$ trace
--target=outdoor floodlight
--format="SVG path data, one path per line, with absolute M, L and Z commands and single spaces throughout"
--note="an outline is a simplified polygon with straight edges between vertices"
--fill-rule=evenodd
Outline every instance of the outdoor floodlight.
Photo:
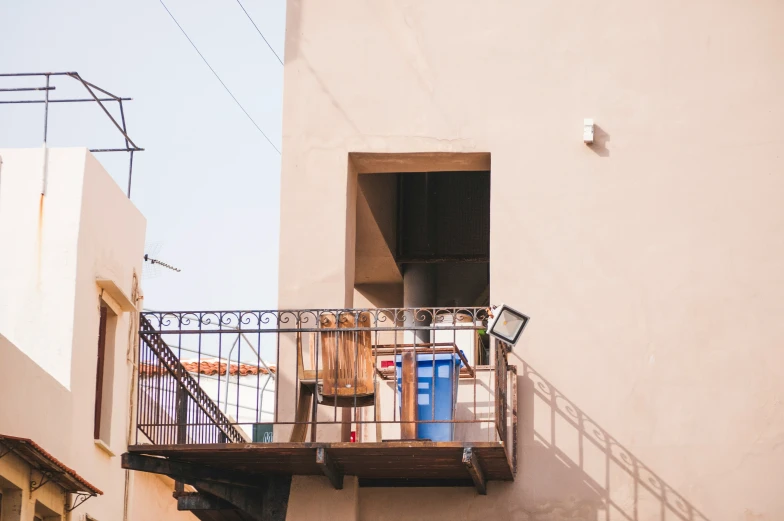
M 493 317 L 487 328 L 488 334 L 512 346 L 516 344 L 520 337 L 529 319 L 529 317 L 511 308 L 504 304 L 492 310 Z

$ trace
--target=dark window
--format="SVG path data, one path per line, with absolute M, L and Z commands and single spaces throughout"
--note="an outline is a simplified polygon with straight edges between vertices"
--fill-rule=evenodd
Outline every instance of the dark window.
M 103 304 L 100 309 L 99 335 L 98 340 L 97 365 L 96 388 L 95 410 L 94 435 L 94 439 L 101 439 L 101 423 L 104 378 L 106 354 L 106 335 L 108 308 Z
M 399 229 L 397 251 L 397 262 L 477 261 L 486 263 L 489 259 L 490 203 L 490 172 L 432 172 L 401 174 L 399 192 Z
M 110 438 L 114 356 L 114 339 L 116 320 L 116 315 L 102 302 L 100 313 L 97 353 L 96 384 L 94 428 L 94 438 L 102 441 L 108 445 Z

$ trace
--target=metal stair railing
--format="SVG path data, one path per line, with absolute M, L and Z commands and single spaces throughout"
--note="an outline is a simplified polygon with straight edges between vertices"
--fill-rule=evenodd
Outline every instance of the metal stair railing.
M 154 388 L 139 381 L 139 417 L 137 417 L 137 428 L 155 444 L 167 444 L 172 441 L 178 444 L 188 443 L 190 438 L 197 438 L 197 443 L 205 436 L 188 436 L 188 432 L 209 427 L 217 428 L 219 432 L 218 441 L 232 443 L 244 442 L 245 438 L 186 370 L 171 349 L 143 314 L 140 318 L 140 341 L 155 355 L 155 360 L 148 362 L 140 361 L 139 380 L 145 372 L 145 377 L 151 377 L 151 368 L 161 376 L 170 376 L 173 380 L 175 397 L 160 397 L 162 392 L 172 394 L 171 389 L 167 391 L 162 389 L 162 384 Z M 153 390 L 158 393 L 159 398 L 153 406 L 149 397 L 142 397 L 142 388 L 148 391 Z M 173 418 L 174 422 L 164 422 L 159 418 L 162 408 L 171 409 L 162 412 Z M 194 416 L 203 416 L 210 423 L 188 421 Z M 148 420 L 152 412 L 150 407 L 156 407 L 156 421 L 151 424 Z M 169 436 L 166 431 L 167 426 L 174 428 L 175 436 Z M 162 435 L 156 428 L 165 430 Z

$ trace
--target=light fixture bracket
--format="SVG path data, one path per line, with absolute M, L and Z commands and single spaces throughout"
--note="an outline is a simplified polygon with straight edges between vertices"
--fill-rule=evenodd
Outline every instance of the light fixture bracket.
M 530 318 L 526 315 L 504 304 L 499 305 L 491 310 L 492 318 L 487 327 L 487 333 L 495 338 L 504 342 L 510 346 L 514 346 L 518 341 Z

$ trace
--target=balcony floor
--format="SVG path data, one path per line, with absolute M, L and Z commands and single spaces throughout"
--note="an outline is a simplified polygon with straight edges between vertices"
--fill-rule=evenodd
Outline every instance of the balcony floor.
M 471 482 L 471 475 L 462 460 L 464 449 L 471 448 L 477 458 L 486 480 L 512 481 L 515 473 L 502 442 L 454 442 L 394 441 L 377 443 L 266 443 L 232 444 L 156 445 L 133 445 L 128 448 L 129 453 L 164 457 L 172 461 L 202 465 L 224 471 L 236 471 L 254 475 L 323 475 L 323 468 L 317 462 L 317 449 L 324 448 L 332 463 L 346 476 L 356 476 L 367 485 L 405 485 L 406 480 L 421 486 L 429 481 L 441 484 Z

